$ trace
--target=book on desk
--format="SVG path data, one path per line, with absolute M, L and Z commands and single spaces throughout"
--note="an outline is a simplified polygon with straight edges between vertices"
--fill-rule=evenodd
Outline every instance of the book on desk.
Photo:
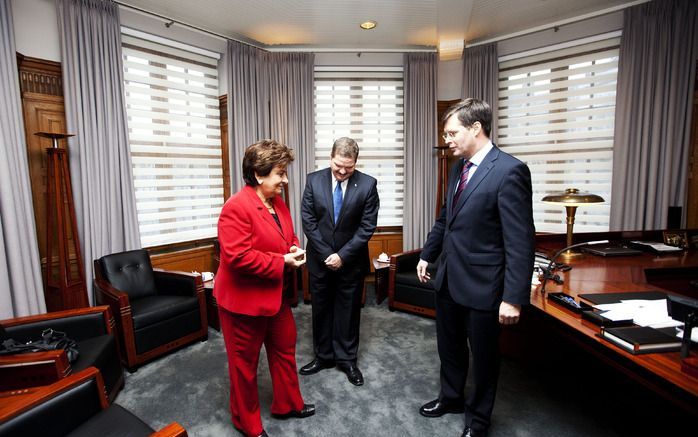
M 599 335 L 603 338 L 617 345 L 631 353 L 636 354 L 678 351 L 681 347 L 681 340 L 673 335 L 674 328 L 663 328 L 657 329 L 649 327 L 639 326 L 626 326 L 624 327 L 602 327 L 601 331 Z

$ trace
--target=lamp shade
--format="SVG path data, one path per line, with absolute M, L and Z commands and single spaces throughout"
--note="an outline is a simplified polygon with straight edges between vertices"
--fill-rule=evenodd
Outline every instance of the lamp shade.
M 601 203 L 605 201 L 601 196 L 581 191 L 575 188 L 569 188 L 562 192 L 548 194 L 540 200 L 545 203 L 561 206 L 580 206 L 593 203 Z

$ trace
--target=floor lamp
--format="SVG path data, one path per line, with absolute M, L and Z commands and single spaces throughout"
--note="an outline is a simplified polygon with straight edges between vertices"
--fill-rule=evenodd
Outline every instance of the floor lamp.
M 554 193 L 547 195 L 542 198 L 542 202 L 549 204 L 566 207 L 566 218 L 567 229 L 566 240 L 566 247 L 573 245 L 573 228 L 575 220 L 575 216 L 577 207 L 595 203 L 601 203 L 605 200 L 599 195 L 583 192 L 575 188 L 569 188 L 562 192 Z M 564 252 L 560 255 L 563 259 L 569 259 L 580 254 L 569 249 Z
M 44 280 L 46 307 L 48 312 L 89 306 L 85 284 L 85 276 L 77 230 L 75 211 L 68 162 L 67 150 L 58 147 L 58 140 L 67 138 L 74 135 L 65 133 L 37 132 L 35 135 L 52 140 L 52 147 L 47 148 L 47 173 L 46 246 L 46 264 Z

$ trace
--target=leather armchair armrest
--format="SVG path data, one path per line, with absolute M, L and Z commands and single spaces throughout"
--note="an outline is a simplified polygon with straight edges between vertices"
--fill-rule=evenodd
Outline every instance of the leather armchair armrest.
M 186 437 L 188 436 L 187 432 L 178 422 L 173 422 L 153 434 L 149 437 Z
M 134 344 L 134 330 L 129 295 L 126 293 L 117 289 L 104 279 L 97 277 L 94 281 L 94 289 L 96 300 L 99 304 L 105 304 L 109 306 L 116 320 L 118 335 L 115 336 L 117 343 L 118 349 L 122 359 L 126 358 L 127 362 L 134 360 L 136 353 L 134 348 L 130 348 L 125 345 Z
M 173 271 L 168 271 L 157 268 L 153 268 L 156 288 L 159 294 L 168 294 L 184 296 L 195 296 L 199 285 L 203 291 L 203 283 L 200 275 L 192 273 Z
M 62 426 L 66 432 L 88 419 L 92 415 L 108 406 L 107 400 L 101 375 L 96 368 L 91 367 L 60 380 L 52 384 L 11 393 L 7 402 L 0 403 L 0 425 L 14 418 L 39 406 L 51 403 L 50 408 L 45 408 L 40 412 L 42 420 L 29 428 L 37 428 L 48 424 L 53 427 Z M 92 390 L 93 396 L 86 396 L 85 389 Z M 70 418 L 65 416 L 66 410 L 71 412 Z M 92 388 L 86 387 L 85 384 L 91 384 Z M 30 416 L 29 421 L 34 422 Z M 89 406 L 85 404 L 89 400 Z
M 0 356 L 0 391 L 21 389 L 51 384 L 69 375 L 72 371 L 70 363 L 64 350 L 54 350 L 50 351 L 34 352 Z
M 421 249 L 413 249 L 415 250 L 406 251 L 401 253 L 395 254 L 391 256 L 391 265 L 395 265 L 396 270 L 401 272 L 405 271 L 414 270 L 416 275 L 416 267 L 420 259 Z

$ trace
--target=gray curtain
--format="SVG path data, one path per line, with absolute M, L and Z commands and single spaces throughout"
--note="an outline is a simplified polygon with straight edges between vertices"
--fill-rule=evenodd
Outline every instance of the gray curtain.
M 0 319 L 36 314 L 46 312 L 41 275 L 40 258 L 37 241 L 24 131 L 16 55 L 11 0 L 0 0 L 0 100 L 3 106 L 0 116 L 0 194 L 0 285 Z
M 404 57 L 404 108 L 405 130 L 405 171 L 403 221 L 403 251 L 421 248 L 435 220 L 436 197 L 438 181 L 438 158 L 434 147 L 438 145 L 437 118 L 437 53 L 406 53 Z
M 492 108 L 493 122 L 490 137 L 492 141 L 496 143 L 497 139 L 497 131 L 496 126 L 498 107 L 498 65 L 497 42 L 464 49 L 463 76 L 463 82 L 462 91 L 463 98 L 476 98 L 488 102 Z
M 290 209 L 296 232 L 300 240 L 301 247 L 305 247 L 305 237 L 302 231 L 300 208 L 307 173 L 314 171 L 314 113 L 313 98 L 314 76 L 314 53 L 272 53 L 270 57 L 270 115 L 271 137 L 294 149 L 296 153 L 296 159 L 289 168 L 289 183 L 288 190 Z
M 227 47 L 228 77 L 228 99 L 231 189 L 234 194 L 244 186 L 241 174 L 243 154 L 246 147 L 261 139 L 270 138 L 282 142 L 296 151 L 296 159 L 289 169 L 289 204 L 297 235 L 304 246 L 304 236 L 301 230 L 300 203 L 307 173 L 314 169 L 314 111 L 313 107 L 314 55 L 310 53 L 272 53 L 234 41 L 228 41 Z
M 76 213 L 83 257 L 88 295 L 92 303 L 93 260 L 106 254 L 139 248 L 140 244 L 127 128 L 119 13 L 118 7 L 113 1 L 91 0 L 57 0 L 66 114 L 68 132 L 76 134 L 69 142 L 70 166 Z
M 231 180 L 231 192 L 234 193 L 240 190 L 244 184 L 241 173 L 243 156 L 245 148 L 259 140 L 270 137 L 269 114 L 269 52 L 235 41 L 227 40 L 228 84 L 229 157 Z
M 610 230 L 637 230 L 666 228 L 668 206 L 685 206 L 688 149 L 690 144 L 692 101 L 696 59 L 698 55 L 697 17 L 698 3 L 692 0 L 670 1 L 658 0 L 625 9 L 623 31 L 619 56 L 619 66 L 616 102 Z

